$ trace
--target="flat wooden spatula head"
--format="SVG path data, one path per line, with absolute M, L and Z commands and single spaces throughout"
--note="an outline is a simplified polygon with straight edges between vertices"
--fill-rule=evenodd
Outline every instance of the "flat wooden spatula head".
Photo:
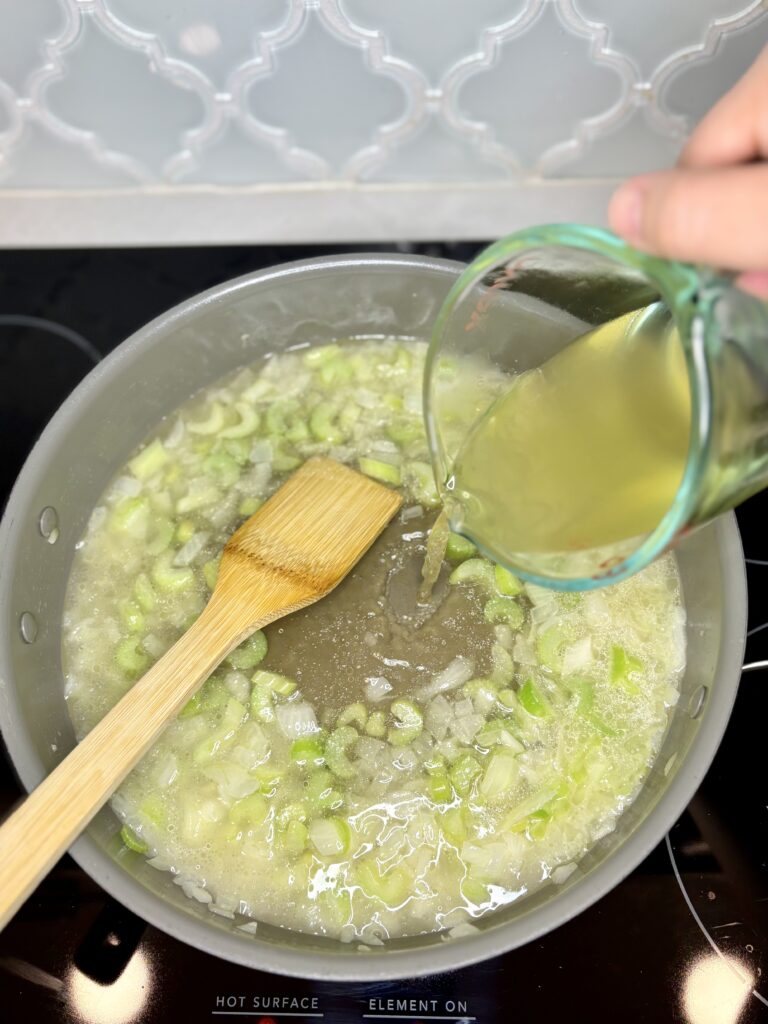
M 224 550 L 213 599 L 225 597 L 229 605 L 237 596 L 251 628 L 257 628 L 278 617 L 314 602 L 328 593 L 347 575 L 398 510 L 403 500 L 398 494 L 373 480 L 330 459 L 318 457 L 309 460 L 253 515 L 232 535 Z M 275 610 L 269 612 L 264 603 L 265 590 L 271 599 Z

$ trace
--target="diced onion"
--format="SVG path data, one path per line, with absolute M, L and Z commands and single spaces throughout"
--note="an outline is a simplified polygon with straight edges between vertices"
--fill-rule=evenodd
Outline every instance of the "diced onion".
M 172 564 L 178 567 L 185 567 L 191 564 L 204 549 L 210 534 L 206 531 L 198 531 L 180 548 L 174 557 Z
M 462 656 L 457 656 L 445 669 L 433 677 L 432 681 L 420 691 L 419 697 L 426 698 L 455 689 L 463 685 L 471 679 L 474 671 L 474 664 L 472 660 Z
M 303 702 L 279 705 L 276 709 L 276 717 L 281 730 L 286 738 L 292 740 L 315 733 L 319 731 L 314 710 L 308 703 Z
M 592 642 L 590 635 L 565 648 L 563 652 L 562 665 L 563 675 L 568 675 L 588 668 L 593 661 Z
M 376 676 L 374 677 L 367 677 L 365 685 L 365 693 L 366 699 L 372 702 L 378 702 L 386 698 L 393 688 L 387 679 L 382 676 Z

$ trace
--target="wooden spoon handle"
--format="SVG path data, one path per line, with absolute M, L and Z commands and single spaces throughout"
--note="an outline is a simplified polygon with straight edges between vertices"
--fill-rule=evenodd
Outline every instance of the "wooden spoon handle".
M 183 706 L 202 682 L 243 637 L 234 630 L 223 603 L 212 601 L 194 624 L 131 689 L 0 827 L 0 928 L 4 927 L 31 891 L 75 839 L 155 740 L 171 717 Z

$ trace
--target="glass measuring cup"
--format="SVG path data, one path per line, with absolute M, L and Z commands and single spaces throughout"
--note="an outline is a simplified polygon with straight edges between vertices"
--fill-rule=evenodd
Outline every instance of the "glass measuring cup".
M 586 590 L 623 579 L 647 565 L 684 535 L 768 485 L 768 306 L 734 287 L 730 280 L 714 271 L 662 260 L 634 250 L 609 232 L 576 225 L 555 225 L 524 230 L 502 240 L 482 252 L 455 282 L 439 314 L 428 352 L 424 389 L 426 424 L 435 477 L 453 529 L 467 537 L 490 557 L 529 581 L 564 590 Z M 471 439 L 481 440 L 492 416 L 498 418 L 501 398 L 530 371 L 546 374 L 581 339 L 601 328 L 614 332 L 621 325 L 619 352 L 631 345 L 640 353 L 650 344 L 663 345 L 664 358 L 655 359 L 660 387 L 674 376 L 684 392 L 686 423 L 678 476 L 664 501 L 628 536 L 589 536 L 582 543 L 521 545 L 503 528 L 537 488 L 536 466 L 521 461 L 517 476 L 500 459 L 481 492 L 463 489 L 460 468 Z M 605 494 L 595 489 L 589 511 L 611 506 L 611 474 L 607 472 Z M 651 478 L 638 481 L 640 498 L 656 485 Z M 579 439 L 579 422 L 573 422 L 573 439 Z M 554 510 L 541 506 L 542 522 Z M 605 403 L 606 394 L 596 393 L 594 403 Z

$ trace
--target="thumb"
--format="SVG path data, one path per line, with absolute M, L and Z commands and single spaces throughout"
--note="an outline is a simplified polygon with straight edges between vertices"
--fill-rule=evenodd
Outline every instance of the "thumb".
M 611 228 L 636 247 L 664 257 L 741 270 L 762 270 L 768 267 L 768 163 L 756 163 L 733 167 L 710 169 L 682 169 L 641 176 L 624 183 L 614 194 L 608 207 Z

